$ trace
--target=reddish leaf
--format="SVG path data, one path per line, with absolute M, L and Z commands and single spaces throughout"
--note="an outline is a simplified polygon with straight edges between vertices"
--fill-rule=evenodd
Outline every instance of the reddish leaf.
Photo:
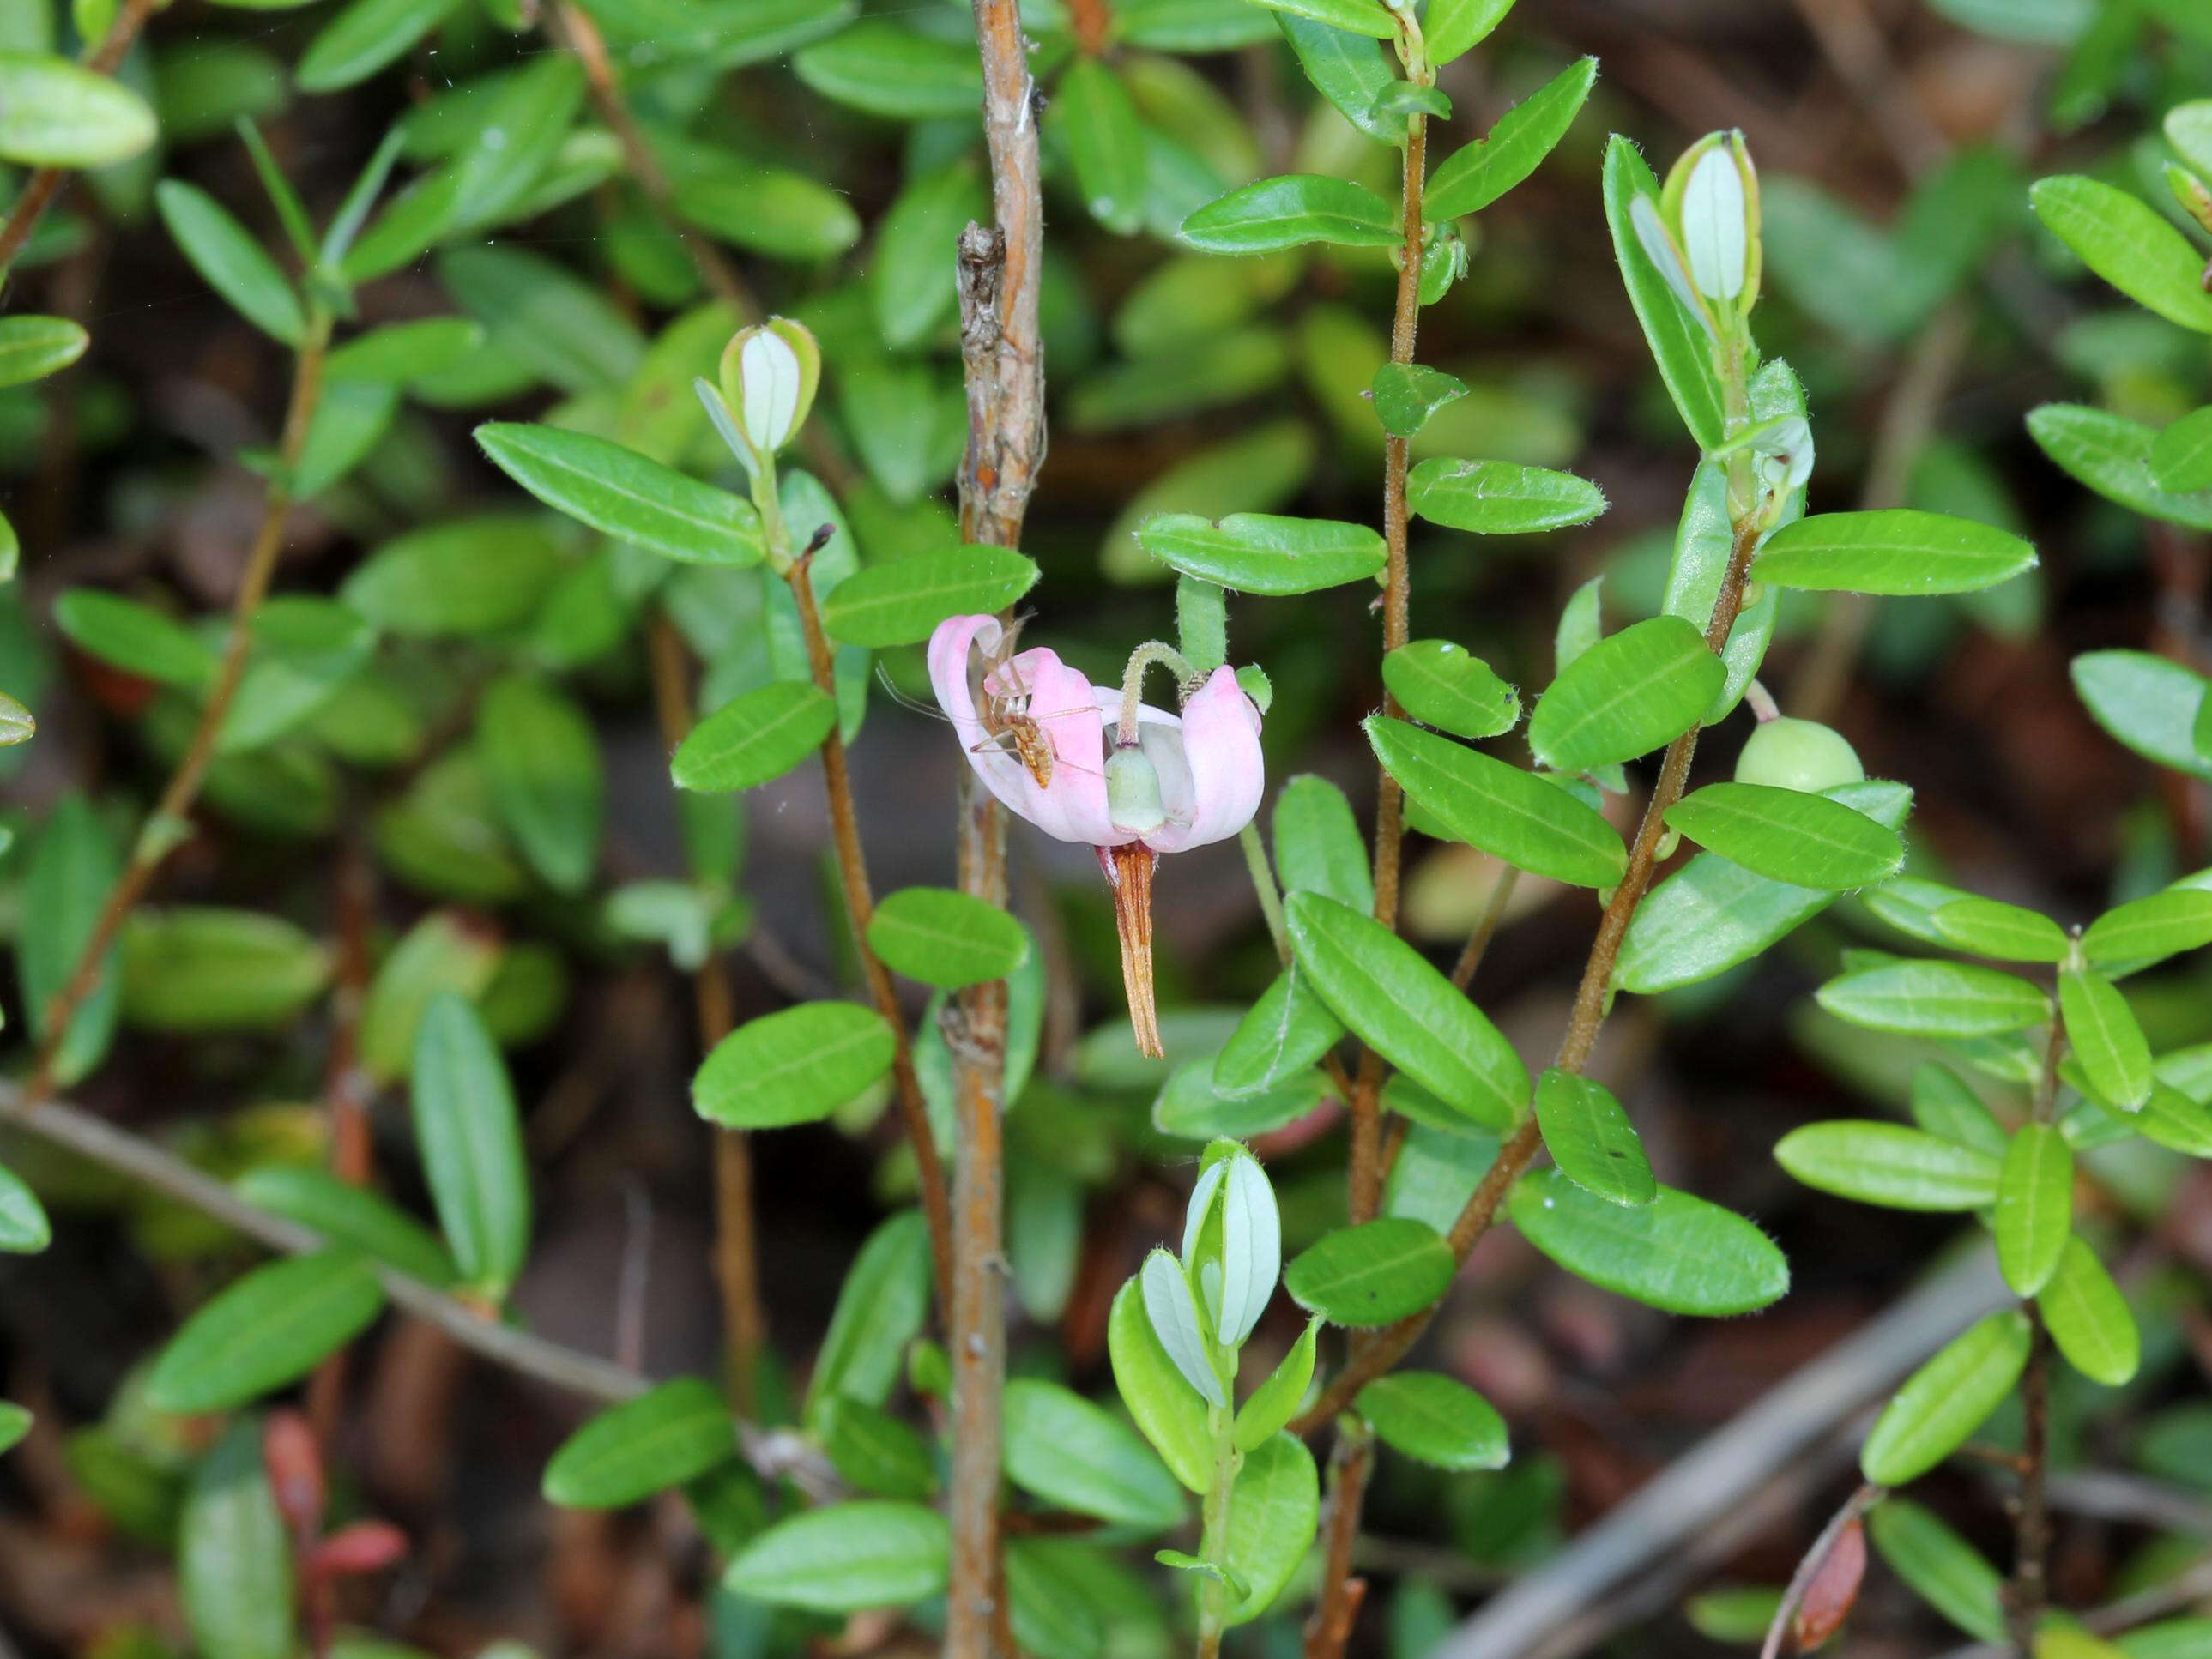
M 317 1543 L 308 1558 L 309 1571 L 328 1577 L 372 1572 L 389 1565 L 405 1556 L 410 1545 L 405 1534 L 387 1522 L 370 1521 L 351 1523 Z
M 263 1434 L 264 1458 L 278 1510 L 295 1534 L 311 1537 L 320 1530 L 325 1493 L 321 1457 L 312 1430 L 301 1413 L 280 1409 L 267 1418 Z
M 1863 1579 L 1868 1554 L 1863 1522 L 1854 1517 L 1837 1537 L 1808 1583 L 1796 1611 L 1793 1631 L 1796 1649 L 1800 1653 L 1814 1651 L 1837 1633 L 1853 1607 Z

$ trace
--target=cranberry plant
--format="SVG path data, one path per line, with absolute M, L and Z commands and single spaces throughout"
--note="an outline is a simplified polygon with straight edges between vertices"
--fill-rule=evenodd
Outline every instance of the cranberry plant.
M 2069 1609 L 2052 1572 L 2053 1472 L 2085 1389 L 2136 1385 L 2147 1340 L 2114 1260 L 2156 1218 L 2107 1202 L 2212 1154 L 2212 1043 L 2139 1000 L 2212 941 L 2212 876 L 2164 867 L 2063 917 L 1945 880 L 1903 781 L 1868 774 L 1833 705 L 1902 609 L 2032 635 L 2038 555 L 1971 453 L 1887 427 L 1856 509 L 1816 461 L 1863 441 L 1760 336 L 1796 339 L 1965 348 L 1966 289 L 2021 200 L 2081 264 L 2171 326 L 2212 335 L 2212 102 L 2174 105 L 2157 174 L 2186 222 L 2102 178 L 2019 179 L 1995 151 L 1965 149 L 1923 171 L 1893 231 L 1758 164 L 1743 131 L 1710 131 L 1657 167 L 1626 132 L 1602 138 L 1597 58 L 1515 47 L 1510 0 L 1074 0 L 878 6 L 858 0 L 344 0 L 281 30 L 179 36 L 147 0 L 27 7 L 0 47 L 0 159 L 21 169 L 0 264 L 57 307 L 0 318 L 11 430 L 67 448 L 100 414 L 74 386 L 102 248 L 127 235 L 229 313 L 228 399 L 274 411 L 274 441 L 238 447 L 222 580 L 84 560 L 1 523 L 0 720 L 25 803 L 7 825 L 16 1079 L 0 1086 L 0 1248 L 32 1255 L 112 1219 L 163 1273 L 166 1305 L 91 1413 L 0 1404 L 0 1449 L 25 1439 L 111 1526 L 173 1559 L 180 1631 L 206 1659 L 386 1652 L 355 1591 L 411 1564 L 415 1543 L 343 1480 L 348 1413 L 398 1318 L 577 1401 L 537 1482 L 547 1507 L 659 1516 L 703 1616 L 657 1647 L 751 1656 L 927 1639 L 965 1659 L 1087 1659 L 1303 1642 L 1314 1659 L 1364 1645 L 1371 1486 L 1492 1494 L 1522 1542 L 1552 1521 L 1518 1432 L 1432 1332 L 1478 1245 L 1503 1234 L 1601 1295 L 1690 1321 L 1756 1314 L 1789 1295 L 1792 1264 L 1757 1213 L 1674 1184 L 1638 1129 L 1635 1067 L 1602 1043 L 1617 1010 L 1732 1007 L 1759 958 L 1817 963 L 1814 1008 L 1861 1031 L 1900 1112 L 1802 1123 L 1771 1149 L 1796 1182 L 1870 1206 L 1978 1218 L 1991 1261 L 1962 1313 L 1822 1423 L 1881 1395 L 1851 1488 L 1789 1582 L 1708 1601 L 1701 1622 L 1810 1651 L 1852 1614 L 1871 1540 L 1898 1579 L 1968 1637 L 2041 1658 L 2198 1652 L 2204 1622 Z M 1512 567 L 1593 569 L 1609 498 L 1559 400 L 1430 343 L 1513 290 L 1516 194 L 1581 157 L 1577 229 L 1637 359 L 1671 532 L 1493 629 L 1482 595 Z M 634 984 L 680 985 L 684 1161 L 711 1178 L 715 1349 L 648 1367 L 645 1331 L 672 1321 L 634 1235 L 592 1341 L 542 1299 L 574 1187 L 550 1171 L 605 1079 L 641 1065 L 612 1012 Z M 2122 510 L 2212 532 L 2212 414 L 2046 404 L 2027 423 L 2048 459 Z M 2081 703 L 2186 801 L 2212 778 L 2212 701 L 2191 638 L 2072 659 Z M 2014 1552 L 2002 1569 L 1906 1488 L 1960 1460 L 2011 1478 Z M 1495 969 L 1492 942 L 1535 903 L 1572 929 L 1569 987 L 1538 1030 Z M 863 1219 L 823 1285 L 774 1185 L 828 1159 Z M 1411 921 L 1420 872 L 1449 869 L 1457 951 Z M 168 459 L 118 468 L 118 522 L 171 490 Z M 2136 50 L 2140 17 L 2083 27 L 2081 61 Z M 1212 908 L 1242 942 L 1194 951 L 1188 916 Z M 553 1052 L 601 1083 L 548 1083 Z

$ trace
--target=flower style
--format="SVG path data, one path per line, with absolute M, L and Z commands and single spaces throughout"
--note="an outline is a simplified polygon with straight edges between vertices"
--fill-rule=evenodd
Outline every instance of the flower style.
M 928 660 L 934 696 L 957 730 L 970 765 L 997 800 L 1058 840 L 1092 846 L 1115 892 L 1126 986 L 1139 1050 L 1157 1057 L 1161 1052 L 1152 993 L 1150 888 L 1155 858 L 1235 836 L 1252 820 L 1265 787 L 1260 713 L 1226 665 L 1216 669 L 1184 698 L 1181 716 L 1138 702 L 1136 683 L 1149 663 L 1171 659 L 1163 647 L 1139 647 L 1123 687 L 1097 686 L 1043 646 L 998 659 L 1007 641 L 996 617 L 964 614 L 939 623 L 929 643 Z M 986 659 L 979 710 L 973 678 L 972 654 L 979 650 Z

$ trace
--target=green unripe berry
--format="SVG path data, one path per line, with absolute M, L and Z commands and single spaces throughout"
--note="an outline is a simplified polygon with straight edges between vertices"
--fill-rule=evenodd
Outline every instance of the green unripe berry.
M 1734 773 L 1736 781 L 1814 793 L 1841 784 L 1864 781 L 1865 770 L 1851 744 L 1832 727 L 1813 721 L 1784 716 L 1760 724 L 1743 745 Z

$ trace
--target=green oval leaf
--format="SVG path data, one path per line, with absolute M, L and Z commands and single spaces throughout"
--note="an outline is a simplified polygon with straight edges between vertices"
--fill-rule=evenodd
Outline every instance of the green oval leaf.
M 598 735 L 585 714 L 558 689 L 535 674 L 512 673 L 493 683 L 479 701 L 477 727 L 477 748 L 499 815 L 528 862 L 550 885 L 564 893 L 580 893 L 588 885 L 597 863 L 604 824 L 605 786 Z
M 0 1166 L 0 1251 L 28 1254 L 44 1250 L 51 1242 L 51 1223 L 35 1194 L 24 1182 L 4 1166 Z
M 1545 1146 L 1563 1174 L 1584 1190 L 1615 1204 L 1633 1207 L 1652 1202 L 1658 1190 L 1638 1136 L 1619 1101 L 1601 1085 L 1556 1066 L 1546 1070 L 1536 1086 L 1534 1107 Z
M 718 1391 L 700 1377 L 678 1377 L 597 1414 L 564 1441 L 548 1462 L 540 1484 L 547 1501 L 571 1509 L 605 1510 L 623 1507 L 698 1476 L 733 1457 L 739 1449 L 735 1423 Z
M 1910 1501 L 1893 1496 L 1884 1499 L 1868 1516 L 1868 1531 L 1882 1558 L 1915 1592 L 1960 1630 L 1983 1642 L 2001 1644 L 2008 1639 L 2002 1595 L 2003 1578 L 1969 1543 L 1929 1511 Z
M 1276 1601 L 1312 1547 L 1319 1521 L 1319 1480 L 1314 1459 L 1301 1440 L 1280 1431 L 1246 1454 L 1231 1499 L 1223 1541 L 1224 1564 L 1233 1585 L 1242 1587 L 1242 1595 L 1232 1589 L 1226 1622 L 1233 1626 L 1255 1618 Z
M 388 632 L 412 638 L 490 633 L 521 621 L 535 612 L 562 564 L 558 549 L 539 519 L 520 514 L 489 514 L 444 521 L 388 542 L 354 570 L 340 589 L 343 601 Z
M 1928 915 L 1932 941 L 1995 960 L 2050 963 L 2064 960 L 2071 944 L 2057 923 L 2033 910 L 1971 895 L 1937 904 Z
M 624 447 L 587 434 L 536 424 L 492 422 L 477 428 L 475 438 L 489 459 L 538 500 L 596 530 L 678 562 L 732 567 L 757 565 L 763 551 L 758 514 L 750 503 L 726 491 L 708 485 Z
M 455 9 L 459 0 L 354 0 L 331 18 L 307 48 L 294 74 L 301 90 L 319 94 L 339 90 L 366 80 L 399 58 Z
M 2039 219 L 2100 277 L 2148 309 L 2186 328 L 2212 334 L 2212 299 L 2202 284 L 2204 259 L 2174 226 L 2138 198 L 2098 180 L 2078 175 L 2059 175 L 2038 180 L 2030 190 L 2031 204 Z
M 812 1425 L 823 1449 L 841 1477 L 857 1491 L 878 1496 L 921 1501 L 933 1497 L 938 1485 L 934 1448 L 917 1430 L 878 1407 L 846 1395 L 832 1395 L 825 1400 Z
M 166 179 L 155 187 L 155 203 L 167 228 L 197 271 L 240 315 L 282 343 L 297 348 L 306 337 L 306 318 L 297 295 L 277 266 L 251 234 L 208 193 L 180 180 Z
M 994 612 L 1008 608 L 1030 591 L 1041 573 L 1034 562 L 1013 550 L 973 544 L 865 568 L 842 581 L 823 604 L 823 624 L 830 636 L 853 645 L 878 648 L 925 641 L 940 622 L 957 615 Z
M 1294 174 L 1261 179 L 1233 190 L 1187 216 L 1176 234 L 1185 245 L 1207 252 L 1246 254 L 1266 252 L 1318 242 L 1349 246 L 1393 247 L 1402 239 L 1394 205 L 1367 187 L 1345 179 L 1320 175 Z
M 1393 362 L 1382 363 L 1376 371 L 1368 389 L 1376 415 L 1386 433 L 1406 439 L 1417 435 L 1436 411 L 1468 395 L 1470 388 L 1456 377 L 1423 365 Z
M 1914 1372 L 1880 1414 L 1862 1449 L 1861 1466 L 1866 1480 L 1881 1486 L 1901 1486 L 1932 1470 L 1967 1440 L 2008 1394 L 2025 1367 L 2031 1343 L 2030 1322 L 2017 1310 L 1990 1315 L 1943 1347 Z
M 2109 971 L 2119 966 L 2137 967 L 2212 944 L 2212 891 L 2190 887 L 2173 887 L 2118 906 L 2093 921 L 2081 937 L 2082 948 L 2092 963 Z
M 980 58 L 975 45 L 923 34 L 884 18 L 866 20 L 795 54 L 792 67 L 801 82 L 833 100 L 870 113 L 895 119 L 973 118 L 984 91 Z
M 86 653 L 130 674 L 195 693 L 204 690 L 213 679 L 219 659 L 214 649 L 186 625 L 137 602 L 96 589 L 82 588 L 66 591 L 55 600 L 54 619 L 63 634 Z
M 1232 1092 L 1218 1083 L 1218 1059 L 1198 1059 L 1176 1066 L 1160 1087 L 1149 1113 L 1152 1127 L 1161 1134 L 1187 1139 L 1247 1139 L 1272 1132 L 1312 1111 L 1331 1095 L 1333 1085 L 1322 1072 L 1309 1067 L 1263 1087 L 1246 1087 Z
M 1081 198 L 1094 220 L 1123 236 L 1135 233 L 1143 224 L 1148 185 L 1149 138 L 1133 98 L 1114 71 L 1095 57 L 1080 56 L 1061 76 L 1045 117 L 1052 135 L 1066 150 Z
M 941 888 L 918 887 L 898 890 L 877 905 L 866 927 L 866 940 L 880 958 L 895 971 L 933 987 L 953 988 L 1006 978 L 1027 959 L 1030 947 L 1026 928 L 1004 909 L 963 892 Z
M 2152 483 L 2161 490 L 2177 495 L 2212 489 L 2212 406 L 2206 406 L 2173 421 L 2159 432 L 2148 452 L 2148 463 Z
M 2023 1297 L 2035 1296 L 2050 1282 L 2071 1235 L 2074 1163 L 2072 1152 L 2057 1128 L 2045 1122 L 2024 1123 L 2013 1135 L 1998 1177 L 1993 1226 L 2000 1266 L 2008 1285 Z
M 1002 1411 L 1006 1476 L 1010 1481 L 1050 1504 L 1115 1522 L 1159 1531 L 1177 1524 L 1184 1511 L 1182 1492 L 1173 1475 L 1146 1444 L 1106 1411 L 1062 1386 L 1038 1380 L 1015 1378 L 1006 1383 Z
M 232 1421 L 198 1465 L 175 1527 L 179 1589 L 195 1650 L 216 1659 L 288 1659 L 298 1650 L 295 1632 L 295 1587 L 291 1544 L 264 1459 L 259 1424 L 248 1417 Z
M 1904 862 L 1904 845 L 1896 832 L 1860 812 L 1820 794 L 1759 785 L 1724 782 L 1705 787 L 1678 802 L 1665 815 L 1665 823 L 1702 846 L 1761 875 L 1811 888 L 1839 890 L 1871 884 L 1893 875 Z
M 1456 1473 L 1504 1468 L 1510 1457 L 1507 1428 L 1495 1409 L 1477 1392 L 1453 1378 L 1436 1372 L 1400 1371 L 1366 1384 L 1356 1396 L 1356 1408 L 1387 1446 L 1419 1462 Z
M 1510 1200 L 1511 1220 L 1534 1246 L 1560 1267 L 1608 1291 L 1670 1312 L 1711 1316 L 1748 1312 L 1772 1303 L 1787 1291 L 1790 1272 L 1781 1252 L 1754 1224 L 1723 1208 L 1662 1184 L 1652 1203 L 1631 1208 L 1607 1202 L 1582 1189 L 1554 1170 L 1525 1175 L 1515 1186 Z
M 460 1275 L 446 1244 L 419 1222 L 369 1189 L 352 1185 L 325 1170 L 309 1166 L 271 1164 L 250 1170 L 234 1183 L 240 1197 L 256 1206 L 278 1214 L 315 1231 L 331 1244 L 358 1252 L 440 1290 L 453 1286 Z
M 1206 1402 L 1182 1375 L 1159 1340 L 1144 1306 L 1138 1279 L 1133 1275 L 1115 1296 L 1108 1323 L 1109 1349 L 1117 1388 L 1126 1407 L 1149 1442 L 1186 1488 L 1201 1495 L 1211 1486 L 1213 1455 Z
M 289 921 L 264 913 L 196 906 L 141 908 L 125 922 L 121 960 L 124 1017 L 132 1025 L 168 1031 L 266 1030 L 284 1025 L 319 997 L 331 977 L 331 953 Z
M 366 1261 L 349 1252 L 325 1251 L 269 1264 L 246 1273 L 195 1312 L 161 1353 L 147 1379 L 146 1399 L 159 1410 L 181 1413 L 234 1409 L 300 1378 L 371 1324 L 383 1305 L 383 1293 Z
M 528 1248 L 532 1214 L 528 1170 L 514 1099 L 503 1061 L 477 1011 L 459 994 L 445 990 L 427 1004 L 417 1028 L 411 1075 L 411 1099 L 416 1134 L 439 1218 L 465 1279 L 501 1298 L 521 1269 Z
M 1878 1121 L 1838 1120 L 1804 1126 L 1785 1135 L 1775 1148 L 1775 1158 L 1797 1180 L 1817 1189 L 1863 1202 L 1899 1209 L 1941 1212 L 1978 1209 L 1991 1203 L 1997 1195 L 2000 1164 L 1997 1155 L 1915 1128 Z
M 1316 992 L 1340 1019 L 1416 1082 L 1478 1124 L 1504 1128 L 1516 1121 L 1528 1100 L 1529 1079 L 1515 1050 L 1482 1012 L 1411 945 L 1375 920 L 1316 893 L 1294 893 L 1286 902 L 1285 913 L 1295 957 Z
M 1274 807 L 1273 823 L 1278 872 L 1285 893 L 1313 890 L 1362 912 L 1372 912 L 1374 901 L 1371 870 L 1365 842 L 1344 792 L 1325 779 L 1309 774 L 1292 777 L 1283 787 Z
M 157 134 L 154 112 L 143 98 L 108 76 L 46 53 L 0 50 L 0 160 L 30 167 L 80 169 L 102 167 L 128 160 L 148 149 Z
M 1240 592 L 1268 596 L 1285 596 L 1312 592 L 1372 577 L 1384 567 L 1386 552 L 1382 538 L 1366 526 L 1256 514 L 1234 514 L 1216 522 L 1189 514 L 1169 514 L 1149 519 L 1138 530 L 1138 541 L 1146 551 L 1178 572 Z
M 1349 31 L 1308 18 L 1279 12 L 1275 15 L 1283 37 L 1289 42 L 1309 82 L 1359 131 L 1381 143 L 1403 143 L 1407 128 L 1405 112 L 1379 102 L 1394 86 L 1403 86 L 1395 58 L 1386 51 L 1378 37 Z M 1231 0 L 1242 9 L 1246 0 Z
M 2090 1380 L 2111 1388 L 2132 1381 L 2141 1364 L 2141 1335 L 2132 1311 L 2093 1249 L 2077 1237 L 2068 1236 L 2055 1273 L 2037 1295 L 2038 1309 L 2055 1344 L 2069 1364 Z
M 74 320 L 56 317 L 25 315 L 0 319 L 0 388 L 40 380 L 68 366 L 82 356 L 90 341 L 88 332 Z
M 768 1528 L 728 1565 L 721 1583 L 731 1592 L 767 1603 L 827 1613 L 846 1613 L 910 1604 L 942 1593 L 948 1577 L 950 1540 L 945 1519 L 933 1510 L 912 1503 L 866 1499 L 833 1504 L 798 1514 Z
M 1595 642 L 1574 659 L 1539 700 L 1529 720 L 1528 741 L 1540 763 L 1562 773 L 1577 774 L 1647 754 L 1693 728 L 1723 688 L 1726 670 L 1696 628 L 1680 618 L 1662 614 Z
M 1753 568 L 1755 579 L 1786 588 L 1892 595 L 1928 595 L 1970 592 L 1990 586 L 2036 567 L 2035 549 L 2020 536 L 1970 520 L 1907 508 L 1814 514 L 1780 528 L 1762 545 Z
M 1525 179 L 1562 139 L 1583 106 L 1597 73 L 1597 60 L 1585 56 L 1504 114 L 1482 140 L 1458 150 L 1442 163 L 1428 179 L 1424 206 L 1425 217 L 1432 222 L 1461 216 L 1486 209 Z
M 1693 441 L 1705 452 L 1720 448 L 1725 431 L 1721 391 L 1710 338 L 1701 321 L 1687 309 L 1648 255 L 1634 227 L 1632 209 L 1639 198 L 1658 206 L 1659 183 L 1630 139 L 1615 133 L 1608 141 L 1602 173 L 1603 207 L 1622 279 L 1656 363 Z
M 823 1001 L 804 1004 L 750 1021 L 718 1042 L 700 1067 L 693 1085 L 693 1104 L 701 1115 L 732 1127 L 757 1129 L 817 1121 L 858 1095 L 890 1070 L 896 1050 L 896 1035 L 876 1011 L 854 1003 Z
M 931 1271 L 927 1224 L 919 1209 L 907 1209 L 887 1218 L 871 1233 L 847 1273 L 809 1381 L 805 1413 L 809 1422 L 830 1396 L 842 1395 L 879 1407 L 887 1399 L 900 1374 L 907 1346 L 921 1330 L 928 1310 Z
M 1607 501 L 1597 486 L 1572 474 L 1500 460 L 1464 460 L 1437 457 L 1417 464 L 1407 478 L 1407 503 L 1413 513 L 1446 527 L 1481 534 L 1523 534 L 1553 530 L 1590 521 L 1606 511 Z
M 2089 970 L 2066 970 L 2058 978 L 2059 1000 L 2069 1043 L 2081 1068 L 2091 1093 L 2102 1103 L 2130 1112 L 2140 1109 L 2148 1099 L 2154 1079 L 2149 1046 L 2124 995 L 2107 978 Z
M 678 746 L 672 762 L 672 776 L 678 787 L 706 793 L 747 789 L 784 775 L 817 750 L 837 724 L 836 702 L 809 681 L 777 681 L 741 695 L 708 715 Z
M 1431 0 L 1422 16 L 1425 42 L 1431 64 L 1440 66 L 1460 56 L 1486 38 L 1510 10 L 1514 0 Z
M 2035 987 L 2010 975 L 1981 966 L 1923 961 L 1901 961 L 1849 973 L 1824 985 L 1816 994 L 1820 1006 L 1841 1018 L 1869 1029 L 1912 1035 L 1958 1037 L 2001 1035 L 2039 1024 L 2050 1013 L 2047 1000 Z
M 1434 639 L 1415 641 L 1387 653 L 1381 666 L 1385 688 L 1412 719 L 1460 737 L 1483 739 L 1510 730 L 1520 716 L 1518 693 L 1480 660 L 1451 641 Z
M 1583 886 L 1606 888 L 1618 883 L 1626 866 L 1626 851 L 1619 835 L 1596 811 L 1555 785 L 1513 766 L 1399 720 L 1372 716 L 1364 724 L 1377 757 L 1413 800 L 1449 835 L 1531 873 Z
M 2154 428 L 2120 415 L 2082 405 L 2053 404 L 2033 409 L 2027 418 L 2030 434 L 2049 458 L 2082 484 L 2136 513 L 2197 529 L 2212 529 L 2212 490 L 2171 492 L 2158 487 L 2149 465 L 2157 434 Z
M 1295 963 L 1278 975 L 1243 1018 L 1211 1066 L 1210 1088 L 1230 1097 L 1258 1095 L 1279 1089 L 1308 1073 L 1341 1037 L 1345 1029 Z
M 1268 9 L 1357 33 L 1382 40 L 1392 39 L 1398 31 L 1395 21 L 1377 0 L 1255 0 Z
M 1301 1408 L 1310 1391 L 1317 1350 L 1317 1337 L 1323 1321 L 1315 1316 L 1273 1373 L 1249 1395 L 1234 1419 L 1234 1440 L 1238 1450 L 1249 1453 L 1284 1429 Z
M 1421 1311 L 1437 1301 L 1449 1287 L 1458 1266 L 1449 1242 L 1425 1223 L 1395 1216 L 1328 1232 L 1291 1261 L 1284 1273 L 1284 1287 L 1298 1304 L 1335 1325 L 1352 1328 L 1381 1327 Z

